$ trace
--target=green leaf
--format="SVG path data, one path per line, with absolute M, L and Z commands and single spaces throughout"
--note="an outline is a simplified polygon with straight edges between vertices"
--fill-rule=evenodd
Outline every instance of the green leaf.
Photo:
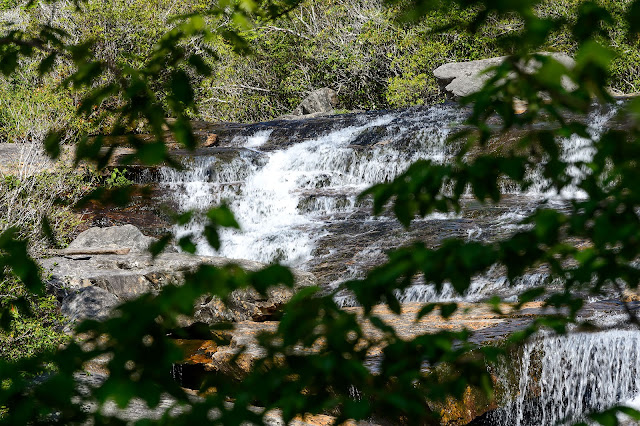
M 204 61 L 200 55 L 193 54 L 189 57 L 188 61 L 191 66 L 201 75 L 205 77 L 210 76 L 212 72 L 211 67 Z
M 447 319 L 451 317 L 456 311 L 458 307 L 459 306 L 455 303 L 443 303 L 445 304 L 440 304 L 440 313 L 443 318 Z
M 181 249 L 186 252 L 191 254 L 195 254 L 197 250 L 197 246 L 196 245 L 193 241 L 191 235 L 181 237 L 178 241 L 178 244 Z
M 190 121 L 185 117 L 178 117 L 172 126 L 172 129 L 177 142 L 183 145 L 186 149 L 192 150 L 197 147 L 197 142 L 192 129 Z
M 60 144 L 63 136 L 63 132 L 59 131 L 50 131 L 43 142 L 45 150 L 49 157 L 55 160 L 60 156 L 61 152 Z
M 57 243 L 54 232 L 48 217 L 47 214 L 42 215 L 41 224 L 43 234 L 47 239 L 52 246 L 56 247 Z
M 232 212 L 229 207 L 225 205 L 218 206 L 207 211 L 207 216 L 212 223 L 218 226 L 235 228 L 236 229 L 241 229 L 235 218 Z
M 640 34 L 640 0 L 634 0 L 628 7 L 627 12 L 626 21 L 629 25 L 629 31 L 628 35 L 629 37 Z
M 425 305 L 421 308 L 416 317 L 416 321 L 420 320 L 421 319 L 425 316 L 431 313 L 438 305 L 434 303 L 433 303 Z
M 55 64 L 57 57 L 58 53 L 57 52 L 53 52 L 48 55 L 40 62 L 39 66 L 38 71 L 40 75 L 44 75 L 52 70 Z
M 161 254 L 170 243 L 173 237 L 171 234 L 165 234 L 156 241 L 152 242 L 149 246 L 148 250 L 154 258 Z
M 173 97 L 178 101 L 188 106 L 193 104 L 194 99 L 194 95 L 188 75 L 184 71 L 178 70 L 180 71 L 176 71 L 172 74 L 170 86 Z

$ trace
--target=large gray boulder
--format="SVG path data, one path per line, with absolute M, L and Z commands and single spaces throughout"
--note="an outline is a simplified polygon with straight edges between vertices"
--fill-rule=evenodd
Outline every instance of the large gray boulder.
M 338 104 L 337 92 L 329 88 L 321 88 L 310 93 L 291 114 L 294 116 L 314 115 L 331 113 Z
M 486 81 L 491 77 L 491 73 L 484 73 L 488 68 L 499 65 L 508 57 L 506 56 L 464 62 L 447 63 L 435 69 L 434 74 L 442 90 L 449 96 L 456 98 L 466 96 L 479 91 Z M 550 56 L 561 63 L 568 68 L 573 68 L 575 61 L 569 56 L 563 53 L 541 53 L 544 55 Z M 533 72 L 541 63 L 533 62 L 524 66 L 525 71 L 529 72 Z M 572 87 L 572 83 L 568 78 L 564 78 L 563 84 L 569 91 Z
M 114 226 L 105 228 L 93 227 L 79 234 L 73 242 L 68 246 L 67 250 L 74 251 L 80 251 L 84 249 L 124 249 L 129 248 L 132 253 L 146 252 L 150 244 L 156 240 L 152 237 L 145 236 L 137 227 L 131 225 L 124 225 L 122 226 Z
M 250 271 L 258 270 L 265 265 L 260 263 L 246 260 L 234 260 L 218 257 L 201 256 L 179 253 L 165 253 L 153 259 L 150 255 L 141 253 L 132 253 L 125 255 L 60 256 L 40 260 L 40 264 L 49 274 L 49 286 L 72 293 L 82 289 L 94 287 L 112 295 L 119 301 L 130 300 L 142 294 L 158 292 L 164 285 L 183 285 L 186 273 L 194 271 L 202 263 L 220 267 L 232 263 Z M 294 271 L 297 286 L 293 289 L 282 286 L 271 288 L 265 297 L 252 290 L 239 290 L 232 293 L 226 306 L 217 298 L 205 297 L 196 302 L 196 313 L 193 319 L 185 319 L 184 325 L 188 325 L 194 321 L 213 323 L 224 321 L 256 321 L 267 320 L 301 288 L 317 284 L 314 276 L 308 272 Z M 66 315 L 73 316 L 71 307 Z
M 97 308 L 95 313 L 89 313 L 93 295 L 107 309 L 122 301 L 129 300 L 145 293 L 157 292 L 166 285 L 183 285 L 187 273 L 195 271 L 201 263 L 220 267 L 233 263 L 249 271 L 260 270 L 264 265 L 258 262 L 206 256 L 198 256 L 181 253 L 164 253 L 154 258 L 142 250 L 152 239 L 143 235 L 132 225 L 102 229 L 93 228 L 80 235 L 68 248 L 78 254 L 85 248 L 89 254 L 62 255 L 40 260 L 40 264 L 48 275 L 48 287 L 59 295 L 66 295 L 63 302 L 65 314 L 71 318 L 104 316 L 102 308 Z M 217 298 L 205 297 L 197 301 L 195 317 L 184 320 L 184 326 L 196 321 L 211 323 L 223 321 L 260 321 L 268 319 L 302 287 L 317 285 L 315 275 L 301 271 L 294 271 L 295 289 L 280 286 L 269 289 L 266 297 L 252 290 L 240 290 L 232 293 L 226 306 Z M 106 246 L 113 248 L 128 247 L 132 249 L 128 254 L 92 254 L 91 250 Z M 105 292 L 111 296 L 108 303 L 103 303 Z M 101 290 L 84 290 L 88 288 Z

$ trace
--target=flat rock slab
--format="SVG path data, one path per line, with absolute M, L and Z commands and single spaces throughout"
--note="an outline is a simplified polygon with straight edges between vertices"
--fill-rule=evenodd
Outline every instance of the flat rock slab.
M 200 256 L 178 253 L 164 253 L 154 259 L 147 253 L 133 253 L 125 255 L 86 255 L 58 256 L 39 260 L 40 264 L 49 275 L 48 285 L 64 297 L 88 287 L 97 287 L 116 297 L 120 301 L 128 300 L 145 293 L 156 292 L 166 285 L 182 285 L 185 274 L 196 270 L 200 264 L 222 266 L 232 263 L 250 271 L 260 270 L 264 265 L 260 263 L 246 260 L 232 260 L 227 258 Z M 275 312 L 280 306 L 288 301 L 297 289 L 317 284 L 313 274 L 295 270 L 296 288 L 276 287 L 269 290 L 267 298 L 251 290 L 240 290 L 233 293 L 226 306 L 214 298 L 197 302 L 196 316 L 192 320 L 185 320 L 185 326 L 195 321 L 210 323 L 224 321 L 263 320 Z
M 90 228 L 78 235 L 69 245 L 66 250 L 70 252 L 81 253 L 85 249 L 87 254 L 91 254 L 93 250 L 110 249 L 116 250 L 121 249 L 129 249 L 129 252 L 139 253 L 146 252 L 150 244 L 156 241 L 155 238 L 146 236 L 135 226 L 128 224 L 126 225 L 103 228 L 96 227 Z
M 558 314 L 557 310 L 543 307 L 543 302 L 531 302 L 524 305 L 522 309 L 515 311 L 508 305 L 501 306 L 502 314 L 497 313 L 486 303 L 458 303 L 458 310 L 446 320 L 436 310 L 416 322 L 417 315 L 424 303 L 407 303 L 402 305 L 402 311 L 399 316 L 383 305 L 375 306 L 372 313 L 390 325 L 402 339 L 408 340 L 423 334 L 434 333 L 444 330 L 455 331 L 466 329 L 472 332 L 470 342 L 481 345 L 497 342 L 527 327 L 538 317 Z M 257 335 L 263 332 L 275 332 L 279 322 L 271 321 L 259 323 L 244 321 L 234 324 L 234 328 L 230 333 L 230 344 L 226 346 L 217 346 L 214 342 L 205 340 L 176 340 L 186 353 L 184 364 L 199 365 L 206 371 L 218 371 L 239 378 L 251 369 L 254 361 L 266 354 L 257 342 Z M 601 301 L 587 304 L 581 311 L 580 315 L 585 318 L 597 318 L 601 316 L 613 316 L 624 313 L 624 308 L 619 301 Z M 359 317 L 365 335 L 373 341 L 382 337 L 382 332 L 368 321 L 363 319 L 361 308 L 343 308 Z M 374 348 L 369 355 L 374 359 L 380 355 L 382 348 Z M 232 361 L 242 348 L 245 349 L 236 360 Z
M 448 319 L 444 319 L 436 312 L 425 316 L 420 321 L 416 321 L 416 315 L 425 304 L 419 303 L 403 303 L 401 315 L 397 315 L 384 306 L 376 306 L 372 312 L 394 328 L 401 338 L 408 340 L 422 334 L 433 333 L 444 330 L 456 331 L 467 329 L 472 331 L 471 341 L 479 345 L 490 343 L 504 338 L 516 331 L 521 330 L 527 326 L 538 316 L 554 313 L 543 309 L 541 302 L 533 302 L 526 305 L 521 311 L 515 312 L 506 311 L 506 315 L 500 315 L 492 311 L 490 307 L 481 303 L 460 303 L 458 311 Z M 254 361 L 264 356 L 265 352 L 257 342 L 257 335 L 263 332 L 275 332 L 279 322 L 269 321 L 259 323 L 244 321 L 236 323 L 230 334 L 230 344 L 226 346 L 217 346 L 214 342 L 205 340 L 180 340 L 176 341 L 186 354 L 184 364 L 197 365 L 205 371 L 217 371 L 239 379 L 251 369 Z M 359 315 L 365 335 L 373 340 L 382 337 L 382 332 L 369 322 L 362 319 L 362 308 L 345 308 L 345 310 Z M 369 355 L 374 358 L 380 356 L 382 348 L 375 348 Z
M 102 320 L 107 319 L 111 312 L 120 302 L 116 296 L 101 288 L 93 286 L 90 286 L 70 292 L 63 300 L 61 306 L 61 313 L 70 319 L 69 325 L 81 320 L 91 318 L 91 319 Z

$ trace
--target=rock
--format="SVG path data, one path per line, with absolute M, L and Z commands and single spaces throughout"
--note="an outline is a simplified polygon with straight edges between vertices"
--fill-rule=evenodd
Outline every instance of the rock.
M 208 134 L 206 138 L 202 145 L 204 147 L 212 147 L 218 144 L 218 138 L 217 134 Z
M 264 266 L 257 262 L 232 260 L 219 257 L 195 256 L 179 253 L 165 253 L 154 259 L 145 254 L 82 256 L 74 257 L 55 257 L 41 260 L 40 264 L 50 273 L 50 286 L 56 288 L 65 288 L 75 290 L 90 287 L 97 287 L 121 300 L 128 300 L 144 293 L 159 291 L 163 286 L 170 284 L 182 285 L 185 273 L 195 270 L 201 262 L 219 267 L 233 262 L 248 270 L 256 270 Z M 200 321 L 210 324 L 222 321 L 263 321 L 272 317 L 295 293 L 295 289 L 284 287 L 276 287 L 268 290 L 268 296 L 264 297 L 252 290 L 239 290 L 232 293 L 226 306 L 216 298 L 206 297 L 196 302 L 195 318 L 184 319 L 181 324 L 186 327 L 196 321 Z M 299 271 L 293 271 L 296 278 L 296 289 L 317 284 L 313 274 Z
M 478 91 L 482 86 L 492 75 L 481 73 L 490 67 L 500 65 L 508 56 L 492 58 L 465 62 L 449 63 L 442 65 L 434 70 L 434 74 L 443 92 L 455 98 L 466 96 Z M 569 56 L 563 53 L 541 53 L 552 57 L 570 69 L 575 65 L 575 61 Z M 524 67 L 527 72 L 531 72 L 540 65 L 537 63 L 531 63 Z M 572 84 L 568 78 L 564 78 L 563 84 L 567 90 L 571 90 Z
M 331 113 L 338 103 L 337 92 L 329 88 L 322 88 L 314 91 L 309 94 L 292 113 L 293 116 L 300 116 L 312 114 L 326 114 Z
M 123 225 L 104 228 L 93 227 L 79 234 L 76 238 L 67 248 L 67 250 L 77 252 L 83 249 L 118 249 L 129 248 L 132 253 L 146 252 L 150 244 L 155 241 L 155 238 L 144 236 L 139 229 L 132 225 Z
M 264 321 L 273 317 L 278 311 L 280 307 L 290 300 L 294 293 L 291 289 L 284 287 L 276 287 L 268 290 L 268 297 L 264 297 L 253 290 L 240 290 L 233 292 L 225 305 L 220 300 L 213 298 L 197 307 L 194 320 L 206 323 L 212 323 L 217 322 L 221 319 L 229 321 L 242 321 L 246 320 L 255 321 Z
M 120 303 L 120 300 L 114 295 L 105 290 L 98 287 L 91 286 L 89 287 L 81 288 L 70 293 L 62 300 L 61 309 L 62 314 L 69 318 L 71 324 L 86 319 L 103 320 L 107 318 L 114 307 Z
M 105 228 L 92 228 L 81 234 L 69 247 L 79 251 L 84 247 L 92 251 L 92 247 L 121 244 L 132 248 L 131 253 L 123 255 L 112 255 L 97 254 L 69 256 L 59 256 L 39 260 L 41 266 L 51 274 L 47 287 L 61 297 L 68 294 L 69 290 L 79 293 L 83 289 L 96 288 L 86 295 L 107 293 L 113 296 L 112 301 L 122 301 L 134 298 L 141 294 L 159 291 L 165 284 L 181 285 L 184 281 L 185 274 L 195 270 L 202 263 L 217 266 L 223 266 L 231 263 L 236 264 L 249 271 L 254 271 L 264 267 L 262 263 L 245 260 L 234 260 L 218 257 L 200 256 L 178 253 L 164 253 L 154 259 L 149 254 L 141 252 L 153 239 L 145 236 L 135 227 L 128 225 L 119 227 Z M 232 293 L 226 306 L 219 300 L 211 297 L 205 297 L 197 301 L 195 316 L 184 320 L 182 325 L 187 326 L 197 321 L 210 324 L 222 321 L 263 321 L 273 317 L 284 303 L 288 301 L 299 288 L 316 285 L 316 277 L 309 273 L 300 271 L 293 271 L 297 286 L 293 289 L 282 286 L 269 289 L 266 298 L 252 290 L 239 290 Z M 83 316 L 86 309 L 82 303 L 69 304 L 66 315 L 72 318 Z
M 374 314 L 392 327 L 402 339 L 410 339 L 425 333 L 433 333 L 443 330 L 456 330 L 468 329 L 473 331 L 473 336 L 470 341 L 479 345 L 498 341 L 507 337 L 514 332 L 524 329 L 537 317 L 555 312 L 543 309 L 541 302 L 529 302 L 521 312 L 511 312 L 508 306 L 501 306 L 506 315 L 500 315 L 492 311 L 490 307 L 482 303 L 459 303 L 459 309 L 447 320 L 442 318 L 438 312 L 433 312 L 416 321 L 417 314 L 424 307 L 421 302 L 403 304 L 402 314 L 398 315 L 381 305 L 374 307 Z M 279 323 L 273 321 L 267 321 L 259 323 L 248 321 L 234 323 L 233 330 L 228 331 L 229 346 L 217 346 L 214 342 L 205 340 L 178 340 L 178 345 L 184 349 L 186 354 L 184 363 L 192 366 L 197 365 L 204 371 L 218 371 L 240 380 L 251 369 L 254 362 L 265 355 L 265 350 L 258 344 L 257 335 L 263 332 L 275 332 Z M 365 335 L 374 340 L 382 338 L 382 332 L 370 322 L 363 320 L 361 307 L 343 308 L 357 315 Z M 373 359 L 381 355 L 382 347 L 374 347 L 369 354 Z

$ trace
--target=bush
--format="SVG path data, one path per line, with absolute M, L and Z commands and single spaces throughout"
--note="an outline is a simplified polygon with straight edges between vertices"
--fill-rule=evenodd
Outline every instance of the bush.
M 22 175 L 6 176 L 0 180 L 0 232 L 10 228 L 16 227 L 21 230 L 20 236 L 29 240 L 32 253 L 41 253 L 50 243 L 42 231 L 42 220 L 44 216 L 48 217 L 49 222 L 56 239 L 55 245 L 64 246 L 69 243 L 81 221 L 80 217 L 71 210 L 71 205 L 90 189 L 83 176 L 74 170 L 52 167 L 51 170 L 34 173 L 33 169 L 29 172 L 22 171 Z M 41 168 L 42 164 L 34 165 L 30 167 Z
M 55 297 L 51 295 L 45 296 L 36 296 L 29 292 L 21 282 L 14 276 L 9 276 L 0 282 L 0 309 L 9 309 L 19 298 L 25 298 L 31 315 L 27 315 L 16 309 L 11 310 L 13 318 L 10 329 L 6 331 L 0 330 L 0 358 L 14 362 L 21 359 L 31 358 L 44 352 L 53 351 L 59 348 L 63 343 L 67 342 L 69 337 L 62 330 L 64 319 L 59 310 Z

